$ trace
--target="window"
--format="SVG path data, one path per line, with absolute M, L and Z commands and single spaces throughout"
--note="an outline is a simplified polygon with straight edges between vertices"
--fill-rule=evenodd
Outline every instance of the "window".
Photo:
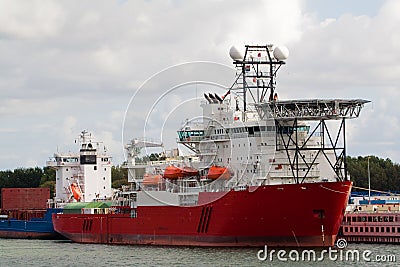
M 377 227 L 375 228 L 376 232 L 379 232 L 379 227 Z
M 374 228 L 372 227 L 370 227 L 370 232 L 374 232 Z
M 97 166 L 94 166 L 94 170 L 96 171 L 97 170 Z
M 107 171 L 107 168 L 104 168 L 104 171 Z
M 355 232 L 358 232 L 358 227 L 355 227 Z
M 363 232 L 363 227 L 360 227 L 360 232 Z

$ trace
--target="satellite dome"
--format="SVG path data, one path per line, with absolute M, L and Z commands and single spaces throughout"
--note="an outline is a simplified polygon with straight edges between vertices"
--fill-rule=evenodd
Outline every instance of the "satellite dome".
M 289 55 L 289 51 L 287 47 L 283 46 L 279 46 L 275 48 L 273 52 L 273 56 L 278 60 L 283 60 L 287 59 Z
M 238 49 L 234 46 L 233 45 L 230 49 L 229 53 L 230 57 L 234 60 L 239 60 L 243 59 L 243 56 Z

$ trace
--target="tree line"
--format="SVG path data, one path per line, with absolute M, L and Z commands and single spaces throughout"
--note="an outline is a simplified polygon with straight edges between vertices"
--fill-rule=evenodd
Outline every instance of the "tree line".
M 395 191 L 400 192 L 400 164 L 392 162 L 389 158 L 385 159 L 379 158 L 375 156 L 367 156 L 363 157 L 359 156 L 359 157 L 347 157 L 348 170 L 348 174 L 349 173 L 354 186 L 368 188 L 368 163 L 369 166 L 371 189 L 383 191 L 387 192 L 389 191 L 393 192 Z
M 56 171 L 49 167 L 37 167 L 33 168 L 19 168 L 12 170 L 0 171 L 0 188 L 38 188 L 36 187 L 50 188 L 50 195 L 53 196 L 55 192 L 56 176 Z M 112 166 L 111 172 L 112 180 L 112 188 L 119 188 L 123 185 L 127 185 L 127 169 L 120 166 Z
M 55 190 L 56 176 L 54 169 L 47 167 L 42 168 L 38 167 L 34 168 L 18 168 L 12 171 L 10 170 L 0 171 L 0 188 L 25 187 L 49 187 L 52 196 Z M 396 191 L 400 192 L 400 165 L 391 161 L 390 159 L 384 159 L 373 156 L 369 156 L 369 166 L 371 181 L 371 188 L 376 190 L 387 191 Z M 347 157 L 348 172 L 355 186 L 359 187 L 368 188 L 368 157 Z M 113 166 L 111 171 L 113 188 L 120 188 L 124 185 L 128 185 L 127 177 L 128 175 L 127 169 L 120 166 Z M 156 154 L 150 156 L 149 160 L 160 160 L 161 156 Z

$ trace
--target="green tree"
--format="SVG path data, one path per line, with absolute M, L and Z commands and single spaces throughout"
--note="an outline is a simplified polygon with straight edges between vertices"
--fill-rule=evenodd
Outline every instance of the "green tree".
M 390 159 L 385 159 L 379 158 L 375 156 L 369 156 L 369 164 L 371 183 L 371 189 L 385 191 L 400 191 L 400 165 L 392 162 Z M 359 156 L 354 158 L 350 157 L 347 158 L 348 168 L 349 173 L 352 180 L 355 186 L 359 187 L 368 188 L 368 156 L 364 157 Z
M 56 170 L 49 167 L 44 167 L 43 170 L 43 174 L 40 181 L 40 186 L 38 187 L 46 188 L 46 187 L 50 189 L 50 196 L 53 197 L 55 193 L 56 177 Z
M 112 182 L 112 187 L 115 188 L 119 188 L 123 185 L 128 185 L 128 170 L 125 168 L 120 167 L 122 166 L 112 166 L 111 172 Z

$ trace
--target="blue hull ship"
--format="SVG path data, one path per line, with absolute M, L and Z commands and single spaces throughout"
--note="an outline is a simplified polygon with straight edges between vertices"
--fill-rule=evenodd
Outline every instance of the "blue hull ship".
M 0 220 L 0 238 L 15 238 L 38 239 L 62 239 L 61 235 L 54 231 L 52 220 L 52 214 L 62 212 L 63 209 L 57 208 L 48 208 L 45 212 L 43 217 L 40 218 L 36 217 L 25 219 L 17 219 L 3 214 Z M 18 212 L 18 216 L 25 215 L 21 212 Z

